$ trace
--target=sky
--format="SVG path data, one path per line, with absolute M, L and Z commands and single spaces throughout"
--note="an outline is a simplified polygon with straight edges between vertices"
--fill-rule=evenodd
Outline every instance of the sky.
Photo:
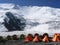
M 48 6 L 58 8 L 60 8 L 60 0 L 0 0 L 0 3 L 11 3 L 16 4 L 22 6 Z

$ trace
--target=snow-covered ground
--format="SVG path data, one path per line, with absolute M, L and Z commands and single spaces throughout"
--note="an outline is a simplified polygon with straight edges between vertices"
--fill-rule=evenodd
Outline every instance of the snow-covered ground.
M 18 35 L 23 33 L 24 34 L 33 33 L 31 34 L 37 33 L 42 34 L 46 32 L 50 34 L 51 35 L 55 33 L 60 33 L 60 9 L 59 8 L 55 8 L 46 6 L 21 6 L 13 4 L 0 4 L 0 35 L 4 36 L 16 34 Z M 6 17 L 5 13 L 8 12 L 12 12 L 16 17 L 20 18 L 21 15 L 26 21 L 26 26 L 24 30 L 25 31 L 19 31 L 5 32 L 9 30 L 3 25 L 4 19 Z

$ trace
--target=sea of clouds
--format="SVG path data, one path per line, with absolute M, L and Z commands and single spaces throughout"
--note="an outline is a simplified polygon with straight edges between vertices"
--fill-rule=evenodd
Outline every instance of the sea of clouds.
M 16 34 L 18 35 L 23 33 L 24 34 L 33 33 L 31 34 L 37 33 L 41 34 L 45 33 L 49 33 L 50 35 L 55 33 L 59 33 L 60 31 L 60 9 L 59 8 L 55 8 L 46 6 L 21 6 L 13 4 L 0 4 L 0 35 L 4 36 Z M 8 31 L 2 23 L 4 22 L 4 18 L 6 17 L 5 14 L 7 12 L 11 12 L 19 18 L 19 15 L 24 17 L 25 20 L 26 18 L 26 26 L 24 30 L 25 31 L 16 31 L 10 32 L 6 32 L 4 31 Z

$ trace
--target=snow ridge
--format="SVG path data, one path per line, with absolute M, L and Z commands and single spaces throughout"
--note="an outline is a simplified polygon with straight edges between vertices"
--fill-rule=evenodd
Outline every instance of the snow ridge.
M 41 6 L 19 6 L 19 5 L 15 5 L 15 4 L 0 4 L 0 32 L 4 31 L 5 34 L 7 34 L 8 32 L 5 32 L 5 31 L 9 31 L 6 28 L 3 24 L 4 23 L 4 20 L 6 18 L 6 15 L 5 14 L 6 12 L 12 12 L 16 17 L 20 18 L 21 15 L 26 20 L 26 26 L 23 32 L 26 33 L 26 34 L 29 33 L 29 30 L 30 32 L 35 33 L 35 32 L 38 32 L 38 33 L 44 33 L 45 32 L 49 33 L 49 34 L 52 34 L 52 33 L 57 33 L 57 32 L 60 32 L 60 9 L 59 8 L 52 8 L 52 7 L 48 7 L 48 6 L 42 6 L 42 7 Z M 9 33 L 9 34 L 13 33 L 12 34 L 15 34 L 16 32 L 21 32 L 21 31 L 16 31 L 16 32 L 14 31 Z M 0 35 L 3 34 L 2 32 Z M 27 30 L 27 33 L 26 33 Z M 1 28 L 1 27 L 3 27 Z M 25 32 L 24 31 L 25 31 Z M 14 33 L 15 32 L 15 33 Z

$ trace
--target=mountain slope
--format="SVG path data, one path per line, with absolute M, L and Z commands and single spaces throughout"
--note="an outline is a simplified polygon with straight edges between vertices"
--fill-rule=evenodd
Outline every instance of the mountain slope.
M 43 6 L 41 7 L 41 6 L 19 6 L 19 5 L 15 5 L 15 4 L 0 4 L 1 6 L 0 6 L 0 27 L 1 29 L 0 29 L 0 33 L 1 31 L 8 31 L 8 29 L 5 27 L 4 23 L 5 21 L 4 20 L 6 17 L 8 22 L 9 21 L 9 18 L 6 15 L 7 12 L 11 12 L 16 17 L 19 19 L 23 20 L 23 21 L 26 25 L 25 24 L 24 31 L 27 31 L 26 34 L 29 33 L 28 31 L 35 33 L 35 32 L 38 32 L 38 33 L 43 33 L 43 32 L 46 32 L 50 34 L 52 33 L 57 33 L 57 32 L 60 32 L 60 9 L 59 8 L 52 8 L 52 7 Z M 12 31 L 16 31 L 16 29 Z M 14 19 L 13 22 L 14 22 Z M 17 32 L 19 29 L 18 29 Z M 24 20 L 25 20 L 25 21 Z M 18 25 L 19 25 L 19 24 Z M 2 27 L 2 28 L 1 27 Z M 53 32 L 52 32 L 53 31 Z M 13 33 L 14 34 L 14 33 Z

